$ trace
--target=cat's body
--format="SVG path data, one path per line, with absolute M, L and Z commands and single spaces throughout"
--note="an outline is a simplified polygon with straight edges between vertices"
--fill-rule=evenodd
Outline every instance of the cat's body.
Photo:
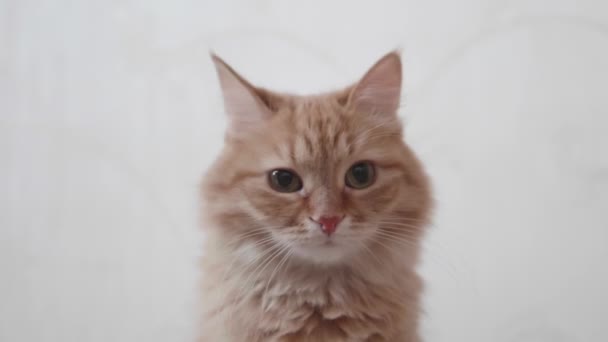
M 401 67 L 398 55 L 393 53 L 383 57 L 356 86 L 335 93 L 304 97 L 281 95 L 253 87 L 218 58 L 214 58 L 222 84 L 227 112 L 231 120 L 224 151 L 205 177 L 203 195 L 205 205 L 204 226 L 207 236 L 203 266 L 203 314 L 200 341 L 228 342 L 247 341 L 361 341 L 418 342 L 419 297 L 422 285 L 415 271 L 419 246 L 431 205 L 429 184 L 421 166 L 412 152 L 402 141 L 401 126 L 397 117 L 401 79 Z

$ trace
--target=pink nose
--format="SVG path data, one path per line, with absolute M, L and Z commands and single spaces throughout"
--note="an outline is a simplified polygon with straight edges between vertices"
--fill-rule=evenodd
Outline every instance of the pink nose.
M 339 223 L 342 221 L 343 217 L 337 216 L 321 216 L 317 221 L 321 226 L 322 231 L 328 235 L 328 236 L 333 234 L 336 230 Z

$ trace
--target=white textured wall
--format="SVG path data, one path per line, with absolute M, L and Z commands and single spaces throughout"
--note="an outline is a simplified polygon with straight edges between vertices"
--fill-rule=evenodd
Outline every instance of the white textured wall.
M 256 83 L 276 89 L 303 92 L 326 90 L 354 80 L 378 57 L 394 47 L 403 47 L 406 77 L 404 117 L 407 123 L 407 137 L 426 163 L 437 187 L 437 220 L 429 238 L 422 270 L 428 282 L 424 331 L 429 342 L 608 342 L 608 3 L 604 0 L 502 0 L 351 1 L 257 1 L 144 0 L 72 1 L 0 0 L 0 341 L 190 341 L 193 334 L 199 236 L 196 229 L 197 185 L 200 175 L 220 146 L 224 121 L 216 78 L 207 54 L 211 47 Z

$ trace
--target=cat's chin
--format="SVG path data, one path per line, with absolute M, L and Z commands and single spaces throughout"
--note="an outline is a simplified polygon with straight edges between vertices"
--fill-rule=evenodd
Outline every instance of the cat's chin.
M 293 246 L 294 255 L 304 260 L 315 264 L 324 265 L 333 265 L 345 263 L 353 253 L 352 248 L 337 243 L 333 241 L 328 241 L 325 243 L 310 245 Z

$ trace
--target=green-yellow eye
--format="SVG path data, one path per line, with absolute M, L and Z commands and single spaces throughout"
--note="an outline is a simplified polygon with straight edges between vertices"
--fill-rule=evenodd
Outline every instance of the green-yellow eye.
M 347 172 L 345 176 L 345 182 L 348 187 L 356 189 L 362 189 L 370 186 L 375 180 L 375 170 L 373 165 L 369 162 L 358 162 L 352 166 Z
M 272 170 L 269 174 L 269 183 L 272 188 L 276 191 L 285 193 L 289 193 L 299 191 L 302 187 L 302 182 L 299 176 L 292 171 L 283 169 Z

